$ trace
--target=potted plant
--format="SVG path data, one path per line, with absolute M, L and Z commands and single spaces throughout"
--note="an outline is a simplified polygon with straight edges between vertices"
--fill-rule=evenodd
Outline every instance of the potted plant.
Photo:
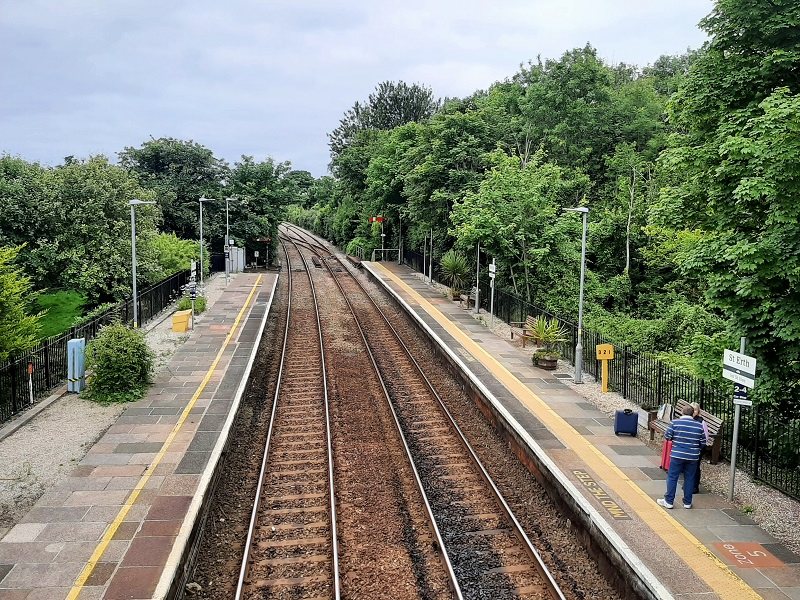
M 542 347 L 533 354 L 532 360 L 535 365 L 546 370 L 555 370 L 557 366 L 557 361 L 561 357 L 561 353 L 555 348 L 557 344 L 567 341 L 567 331 L 559 322 L 556 318 L 548 319 L 540 315 L 536 320 L 532 332 L 532 336 L 537 345 Z
M 465 256 L 451 249 L 442 256 L 440 263 L 441 271 L 441 275 L 443 282 L 449 286 L 452 300 L 458 300 L 461 293 L 470 275 L 470 267 Z

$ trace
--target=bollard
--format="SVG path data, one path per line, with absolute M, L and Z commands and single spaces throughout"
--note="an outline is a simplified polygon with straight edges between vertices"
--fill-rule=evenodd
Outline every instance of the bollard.
M 79 393 L 85 388 L 85 338 L 78 338 L 67 341 L 67 348 L 68 380 L 68 391 Z

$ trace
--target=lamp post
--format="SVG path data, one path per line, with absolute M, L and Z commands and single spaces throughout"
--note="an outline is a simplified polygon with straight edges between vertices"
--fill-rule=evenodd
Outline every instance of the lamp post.
M 133 323 L 133 327 L 138 329 L 138 308 L 137 285 L 137 278 L 136 269 L 137 265 L 136 252 L 136 236 L 135 213 L 135 207 L 139 205 L 152 204 L 156 203 L 153 201 L 143 201 L 135 198 L 129 201 L 131 212 L 131 236 L 132 246 L 131 250 L 132 254 L 132 283 Z
M 199 228 L 200 240 L 200 286 L 202 291 L 203 285 L 204 270 L 203 249 L 203 203 L 209 201 L 209 199 L 204 197 L 199 197 L 200 211 L 200 224 Z M 201 294 L 203 293 L 201 290 Z
M 579 297 L 579 308 L 577 334 L 577 341 L 575 349 L 575 367 L 574 384 L 582 384 L 582 356 L 583 352 L 582 343 L 583 294 L 584 290 L 585 266 L 587 229 L 587 219 L 589 211 L 589 207 L 578 207 L 576 208 L 564 208 L 563 211 L 576 212 L 581 213 L 583 221 L 582 239 L 581 262 Z

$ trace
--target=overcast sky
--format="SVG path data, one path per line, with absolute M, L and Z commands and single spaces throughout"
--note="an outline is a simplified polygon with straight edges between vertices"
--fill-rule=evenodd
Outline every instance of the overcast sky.
M 711 10 L 712 0 L 505 0 L 499 3 L 482 0 L 375 0 L 368 2 L 324 0 L 130 1 L 66 0 L 0 0 L 0 151 L 49 164 L 58 164 L 67 154 L 82 157 L 100 153 L 113 157 L 125 146 L 137 146 L 152 136 L 196 140 L 232 163 L 243 154 L 291 161 L 294 167 L 320 175 L 328 169 L 327 135 L 354 101 L 365 98 L 381 80 L 401 80 L 429 84 L 437 96 L 463 96 L 512 75 L 527 59 L 558 57 L 566 50 L 590 42 L 607 61 L 644 65 L 664 54 L 674 54 L 702 44 L 705 38 L 696 23 Z

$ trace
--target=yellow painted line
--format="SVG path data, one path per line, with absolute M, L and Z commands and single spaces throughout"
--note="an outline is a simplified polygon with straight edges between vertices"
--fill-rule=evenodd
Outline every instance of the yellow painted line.
M 637 513 L 644 522 L 676 552 L 710 588 L 722 598 L 734 600 L 757 600 L 762 598 L 680 523 L 659 506 L 606 456 L 568 423 L 551 407 L 519 380 L 488 352 L 475 342 L 435 307 L 396 275 L 378 263 L 371 263 L 371 267 L 391 280 L 407 294 L 456 340 L 488 369 L 518 399 L 570 448 L 613 490 Z
M 104 535 L 98 544 L 89 560 L 75 581 L 66 600 L 76 600 L 119 527 L 133 506 L 136 500 L 168 450 L 171 444 L 185 422 L 194 406 L 210 380 L 224 352 L 231 340 L 262 279 L 259 274 L 243 306 L 239 312 L 232 326 L 215 358 L 203 379 L 158 453 L 147 470 L 142 476 L 113 521 L 106 530 Z

